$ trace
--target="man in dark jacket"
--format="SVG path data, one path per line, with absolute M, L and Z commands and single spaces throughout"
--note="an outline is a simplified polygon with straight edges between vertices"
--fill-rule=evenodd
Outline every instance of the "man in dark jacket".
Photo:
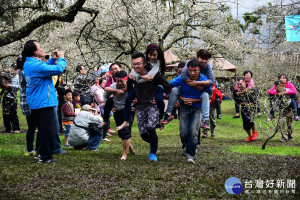
M 96 74 L 94 72 L 92 76 L 87 76 L 87 71 L 84 66 L 80 65 L 79 64 L 76 68 L 76 72 L 80 73 L 75 77 L 74 84 L 74 90 L 80 93 L 80 101 L 81 105 L 83 105 L 87 104 L 91 105 L 93 101 L 93 97 L 90 92 L 90 88 L 94 83 L 96 78 Z

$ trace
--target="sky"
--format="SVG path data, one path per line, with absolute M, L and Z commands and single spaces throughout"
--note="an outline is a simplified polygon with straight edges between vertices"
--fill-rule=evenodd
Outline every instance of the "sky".
M 244 13 L 248 12 L 252 12 L 253 11 L 259 7 L 265 5 L 266 5 L 270 2 L 272 2 L 272 0 L 232 0 L 236 2 L 238 1 L 238 19 L 242 22 L 244 22 L 243 17 L 242 17 Z M 233 3 L 232 6 L 232 14 L 235 19 L 237 16 L 237 3 Z

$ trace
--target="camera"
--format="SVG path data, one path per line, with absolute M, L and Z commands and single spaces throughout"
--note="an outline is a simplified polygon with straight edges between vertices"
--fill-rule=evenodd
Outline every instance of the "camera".
M 45 55 L 45 59 L 49 59 L 51 57 L 49 55 Z

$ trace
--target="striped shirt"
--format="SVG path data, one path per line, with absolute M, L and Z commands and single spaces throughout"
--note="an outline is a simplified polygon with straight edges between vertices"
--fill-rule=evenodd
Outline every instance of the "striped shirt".
M 20 95 L 20 104 L 22 112 L 25 116 L 29 116 L 31 113 L 31 111 L 27 102 L 26 97 L 26 83 L 25 79 L 24 72 L 23 70 L 19 70 L 19 83 L 20 83 L 19 85 L 21 90 Z

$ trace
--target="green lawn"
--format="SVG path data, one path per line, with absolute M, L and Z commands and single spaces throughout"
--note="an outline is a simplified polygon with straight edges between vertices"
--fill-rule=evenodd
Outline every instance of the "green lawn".
M 141 140 L 136 123 L 134 124 L 132 140 L 137 156 L 128 156 L 127 161 L 121 161 L 120 157 L 122 152 L 121 141 L 115 133 L 111 138 L 112 142 L 101 142 L 98 152 L 76 151 L 71 148 L 63 148 L 69 152 L 67 155 L 54 155 L 59 162 L 51 164 L 38 164 L 36 160 L 28 156 L 24 156 L 25 146 L 25 134 L 0 134 L 0 199 L 299 199 L 300 169 L 300 122 L 295 122 L 294 131 L 294 141 L 286 143 L 280 143 L 280 132 L 268 143 L 265 151 L 260 149 L 266 136 L 259 131 L 259 136 L 257 142 L 245 143 L 246 134 L 242 127 L 242 119 L 232 119 L 234 108 L 232 101 L 224 101 L 222 105 L 222 120 L 217 120 L 216 139 L 201 139 L 201 146 L 198 150 L 196 164 L 187 163 L 185 157 L 181 155 L 181 145 L 179 137 L 179 120 L 174 120 L 162 131 L 158 131 L 159 142 L 158 163 L 149 163 L 147 159 L 149 151 L 149 145 Z M 245 191 L 239 195 L 228 194 L 224 187 L 225 181 L 232 176 L 240 179 Z M 288 188 L 276 188 L 276 181 L 296 180 L 296 189 Z M 265 184 L 262 190 L 254 187 L 257 180 L 269 181 L 274 179 L 275 183 L 274 188 L 266 188 Z M 20 121 L 22 129 L 26 129 L 26 120 L 20 111 Z M 245 181 L 253 183 L 252 188 L 246 189 Z M 0 124 L 2 130 L 3 122 L 1 118 Z M 266 126 L 262 125 L 262 129 L 266 130 Z M 115 124 L 111 123 L 114 130 Z M 63 135 L 60 139 L 63 143 Z

